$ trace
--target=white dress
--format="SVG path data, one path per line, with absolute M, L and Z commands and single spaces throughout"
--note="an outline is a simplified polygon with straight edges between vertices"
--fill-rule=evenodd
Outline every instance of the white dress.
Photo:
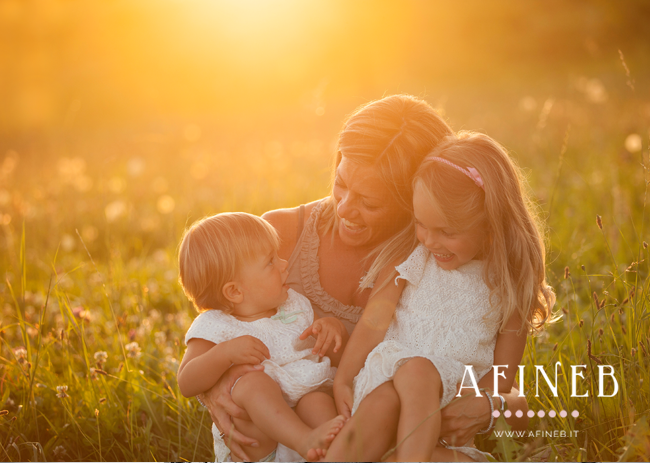
M 406 284 L 383 342 L 374 348 L 367 358 L 364 366 L 354 380 L 354 413 L 363 399 L 376 388 L 385 382 L 392 380 L 400 366 L 413 357 L 423 357 L 429 359 L 435 366 L 441 376 L 443 392 L 440 407 L 446 406 L 456 395 L 456 386 L 461 380 L 465 371 L 465 365 L 472 365 L 477 381 L 491 369 L 498 328 L 498 324 L 483 319 L 490 309 L 489 289 L 482 279 L 483 262 L 473 260 L 455 270 L 445 270 L 439 267 L 436 260 L 424 246 L 420 244 L 405 262 L 396 267 L 400 278 L 407 280 Z M 471 452 L 461 449 L 474 458 L 481 458 L 476 449 Z M 467 378 L 465 384 L 470 384 Z
M 336 368 L 331 366 L 329 358 L 311 354 L 316 340 L 311 336 L 302 341 L 297 338 L 314 322 L 314 315 L 309 299 L 289 288 L 287 301 L 280 306 L 276 315 L 270 318 L 264 318 L 249 322 L 244 322 L 219 310 L 210 310 L 202 313 L 194 320 L 185 337 L 185 343 L 194 338 L 204 339 L 216 344 L 246 335 L 254 336 L 259 339 L 268 347 L 271 357 L 263 362 L 264 372 L 278 383 L 289 406 L 293 408 L 301 397 L 322 387 L 326 388 L 332 386 Z M 221 438 L 215 424 L 212 425 L 216 461 L 226 461 L 229 455 L 229 450 Z M 277 452 L 284 452 L 289 449 L 279 447 Z

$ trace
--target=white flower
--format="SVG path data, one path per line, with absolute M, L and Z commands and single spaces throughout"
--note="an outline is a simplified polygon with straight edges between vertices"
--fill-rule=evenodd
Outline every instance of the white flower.
M 70 396 L 67 394 L 68 386 L 66 385 L 61 385 L 56 387 L 57 392 L 56 396 L 59 398 L 65 398 Z
M 125 349 L 127 352 L 127 356 L 131 358 L 139 358 L 141 355 L 141 349 L 137 342 L 132 342 L 126 345 L 125 344 Z
M 94 353 L 94 358 L 97 363 L 97 364 L 102 365 L 107 361 L 107 357 L 108 357 L 107 353 L 104 351 L 99 351 Z

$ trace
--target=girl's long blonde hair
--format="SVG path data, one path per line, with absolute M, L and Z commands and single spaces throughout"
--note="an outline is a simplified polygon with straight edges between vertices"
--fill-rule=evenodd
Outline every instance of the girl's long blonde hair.
M 343 157 L 350 161 L 375 168 L 383 182 L 382 187 L 388 190 L 402 208 L 412 214 L 413 176 L 424 157 L 445 137 L 453 133 L 449 126 L 427 102 L 409 95 L 393 95 L 366 104 L 360 107 L 348 118 L 340 132 L 334 166 L 332 180 Z M 386 265 L 403 260 L 411 253 L 417 244 L 413 220 L 408 220 L 395 235 L 379 245 L 369 254 L 368 258 L 374 259 L 359 288 L 364 289 L 372 286 L 379 273 Z M 318 229 L 323 234 L 337 229 L 338 223 L 334 198 L 331 193 L 324 208 Z
M 528 195 L 526 183 L 522 173 L 501 145 L 486 135 L 479 133 L 462 131 L 455 136 L 447 137 L 423 162 L 414 177 L 414 182 L 421 186 L 434 198 L 442 213 L 451 226 L 459 230 L 466 230 L 476 227 L 485 227 L 488 236 L 483 254 L 485 262 L 483 277 L 491 292 L 490 300 L 493 308 L 491 314 L 501 327 L 516 313 L 522 318 L 523 326 L 534 332 L 540 330 L 545 323 L 553 320 L 552 308 L 555 302 L 555 294 L 545 279 L 545 252 L 543 226 Z M 453 167 L 430 158 L 443 158 L 463 168 L 472 167 L 477 170 L 483 180 L 483 188 L 478 187 L 473 180 Z

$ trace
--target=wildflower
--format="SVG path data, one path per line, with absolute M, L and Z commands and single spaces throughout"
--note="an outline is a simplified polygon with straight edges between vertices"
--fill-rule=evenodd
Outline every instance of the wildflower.
M 636 355 L 637 351 L 635 348 L 632 348 L 631 351 L 631 356 L 634 357 Z
M 592 295 L 594 301 L 597 309 L 598 308 L 600 307 L 600 302 L 596 293 L 597 292 L 593 292 Z
M 604 229 L 603 228 L 601 215 L 597 215 L 596 218 L 597 225 L 600 230 Z
M 63 446 L 59 445 L 60 446 L 55 447 L 53 451 L 54 456 L 58 458 L 59 458 L 68 452 L 66 450 Z
M 105 351 L 99 351 L 94 353 L 94 358 L 97 364 L 100 366 L 106 363 L 108 355 Z
M 139 358 L 141 355 L 141 349 L 137 342 L 132 342 L 126 345 L 125 344 L 125 349 L 127 352 L 127 356 L 131 358 Z
M 14 354 L 19 364 L 21 364 L 25 363 L 27 354 L 26 348 L 21 347 L 14 349 Z
M 59 398 L 66 398 L 70 396 L 67 394 L 68 386 L 66 385 L 61 385 L 56 387 L 57 392 L 56 396 Z

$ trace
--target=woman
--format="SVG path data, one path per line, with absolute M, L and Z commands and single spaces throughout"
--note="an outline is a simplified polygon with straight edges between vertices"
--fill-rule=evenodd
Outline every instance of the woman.
M 287 284 L 310 299 L 316 313 L 320 316 L 337 316 L 351 332 L 359 318 L 375 284 L 380 285 L 393 279 L 395 262 L 401 262 L 412 252 L 417 242 L 412 216 L 412 177 L 423 158 L 446 136 L 453 132 L 428 103 L 410 96 L 394 95 L 362 106 L 345 122 L 339 138 L 331 197 L 295 208 L 270 211 L 263 216 L 276 228 L 282 241 L 279 257 L 289 260 L 289 277 Z M 376 389 L 367 397 L 331 446 L 328 457 L 340 461 L 371 461 L 380 459 L 394 440 L 399 412 L 399 401 L 391 382 Z M 479 430 L 487 428 L 490 422 L 490 405 L 486 397 L 476 397 L 473 392 L 467 397 L 451 404 L 442 411 L 443 426 L 441 434 L 444 443 L 461 445 L 470 440 Z M 255 441 L 232 429 L 230 417 L 246 418 L 245 413 L 233 404 L 228 392 L 238 377 L 256 368 L 252 366 L 239 366 L 228 371 L 204 399 L 219 430 L 230 435 L 233 457 L 248 461 L 239 444 L 252 445 Z M 526 401 L 514 388 L 505 398 L 511 410 L 528 410 Z M 525 429 L 527 421 L 525 412 L 522 418 L 511 417 L 507 422 L 516 429 Z M 371 426 L 355 427 L 355 421 L 366 414 L 374 416 Z

